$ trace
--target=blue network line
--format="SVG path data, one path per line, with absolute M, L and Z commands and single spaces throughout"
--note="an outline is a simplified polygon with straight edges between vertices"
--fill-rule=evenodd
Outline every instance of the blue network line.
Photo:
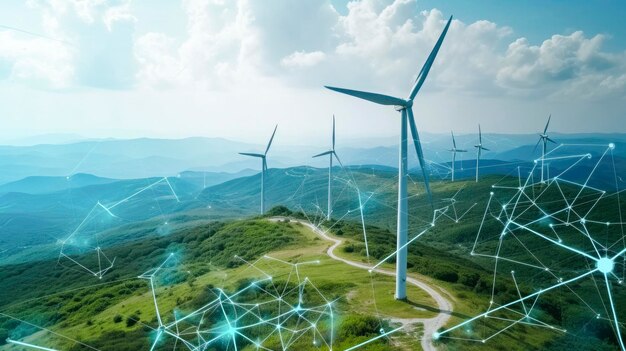
M 616 192 L 620 222 L 602 221 L 595 218 L 606 214 L 597 209 L 599 204 L 609 201 L 608 192 L 590 184 L 596 171 L 608 161 L 612 162 L 612 152 L 615 146 L 612 142 L 597 158 L 582 184 L 568 179 L 580 166 L 583 161 L 592 159 L 591 153 L 568 156 L 551 156 L 567 146 L 562 144 L 535 162 L 535 166 L 523 183 L 520 172 L 519 186 L 493 185 L 492 189 L 513 190 L 514 194 L 502 203 L 495 202 L 495 192 L 491 192 L 471 253 L 471 255 L 495 260 L 490 303 L 486 311 L 449 328 L 433 333 L 433 339 L 445 338 L 472 341 L 485 342 L 517 324 L 532 325 L 565 332 L 564 330 L 540 321 L 531 315 L 539 298 L 546 293 L 559 288 L 567 288 L 600 318 L 601 314 L 596 312 L 571 285 L 580 282 L 585 278 L 593 278 L 599 274 L 604 282 L 610 308 L 606 319 L 612 324 L 620 349 L 626 350 L 622 336 L 620 318 L 615 304 L 611 280 L 615 279 L 618 285 L 623 283 L 625 277 L 619 277 L 616 272 L 620 257 L 626 260 L 626 246 L 619 195 L 620 191 L 616 180 Z M 519 298 L 496 306 L 495 299 L 497 295 L 495 288 L 500 262 L 539 270 L 556 280 L 554 284 L 527 294 L 522 293 L 514 270 L 510 272 Z M 571 254 L 579 264 L 586 262 L 588 268 L 568 279 L 555 275 L 563 270 L 554 270 L 544 263 L 550 259 L 540 257 L 537 250 L 546 250 L 550 256 L 555 249 Z M 489 335 L 481 337 L 462 337 L 452 332 L 484 318 L 490 318 L 496 321 L 511 323 Z M 565 170 L 551 178 L 535 181 L 534 176 L 538 164 L 545 164 L 546 161 L 572 162 Z M 504 227 L 498 235 L 484 231 L 486 220 L 494 220 Z M 492 243 L 497 239 L 495 253 L 483 253 L 478 251 L 483 243 Z M 593 230 L 592 225 L 607 227 L 602 237 L 607 243 L 601 243 L 599 234 Z M 497 311 L 522 316 L 519 319 L 497 316 Z M 570 237 L 578 233 L 583 242 L 570 243 Z M 619 226 L 620 232 L 611 236 L 608 230 L 613 226 Z M 522 235 L 538 239 L 538 242 L 530 241 Z M 523 311 L 512 308 L 519 305 Z M 615 165 L 609 170 L 615 172 Z M 621 249 L 614 249 L 621 244 Z M 532 305 L 526 306 L 530 300 Z

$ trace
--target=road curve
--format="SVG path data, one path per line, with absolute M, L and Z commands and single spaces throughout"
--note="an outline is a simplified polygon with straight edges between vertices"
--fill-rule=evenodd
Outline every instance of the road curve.
M 449 300 L 443 296 L 440 292 L 426 283 L 415 278 L 407 276 L 407 282 L 427 292 L 436 302 L 440 312 L 433 318 L 392 319 L 392 321 L 402 323 L 406 328 L 409 324 L 420 323 L 424 324 L 424 334 L 421 340 L 421 345 L 424 351 L 434 351 L 437 349 L 432 342 L 432 335 L 447 322 L 450 317 L 453 308 Z M 394 276 L 397 274 L 393 271 L 378 268 L 374 269 L 370 265 L 363 263 L 349 260 L 335 255 L 334 250 L 340 246 L 344 241 L 328 236 L 322 229 L 307 221 L 290 218 L 274 217 L 269 220 L 274 221 L 288 219 L 291 221 L 301 223 L 309 228 L 316 234 L 325 240 L 333 242 L 326 252 L 330 258 L 342 262 L 351 266 L 390 276 Z

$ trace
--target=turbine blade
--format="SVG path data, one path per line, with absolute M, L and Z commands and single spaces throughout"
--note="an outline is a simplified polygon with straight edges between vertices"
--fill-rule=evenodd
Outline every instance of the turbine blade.
M 542 141 L 542 137 L 540 137 L 533 150 L 532 154 L 534 155 L 541 141 Z
M 480 148 L 483 150 L 488 151 L 490 151 L 490 149 L 486 148 L 481 146 Z
M 556 144 L 558 142 L 556 142 L 552 139 L 548 137 L 546 137 L 547 140 L 551 142 Z
M 456 149 L 456 145 L 455 138 L 452 130 L 451 132 L 453 144 L 454 149 Z
M 451 15 L 448 21 L 429 56 L 428 57 L 418 76 L 409 96 L 409 100 L 413 100 L 417 94 L 424 82 L 429 72 L 441 46 L 448 30 L 452 20 L 452 16 Z
M 264 156 L 264 155 L 256 153 L 243 153 L 241 152 L 238 154 L 242 155 L 254 157 L 258 157 L 263 158 Z
M 418 133 L 412 110 L 411 108 L 407 109 L 409 123 L 414 144 L 419 161 L 422 170 L 425 188 L 428 196 L 431 207 L 433 206 L 432 195 L 429 182 L 429 176 L 426 167 L 426 165 Z
M 332 138 L 332 150 L 335 150 L 335 117 L 333 114 L 333 121 Z
M 332 151 L 334 152 L 332 152 L 335 157 L 335 158 L 338 162 L 343 170 L 344 167 L 343 164 L 339 158 L 336 152 Z
M 312 156 L 314 158 L 323 156 L 328 155 L 333 153 L 333 151 L 331 150 L 329 151 L 328 151 Z
M 456 152 L 467 152 L 467 150 L 463 149 L 457 149 Z
M 347 89 L 327 86 L 324 86 L 328 89 L 359 98 L 373 102 L 378 104 L 385 105 L 406 106 L 406 101 L 402 99 L 394 97 L 381 94 Z
M 479 144 L 482 144 L 482 138 L 481 127 L 479 123 L 478 127 L 479 125 Z
M 268 155 L 267 154 L 273 141 L 273 139 L 275 135 L 277 128 L 278 125 L 276 125 L 272 135 L 270 139 L 266 149 L 264 155 Z
M 551 116 L 551 114 L 550 114 L 546 124 L 544 130 L 543 134 L 545 135 L 547 132 L 548 127 L 550 122 Z

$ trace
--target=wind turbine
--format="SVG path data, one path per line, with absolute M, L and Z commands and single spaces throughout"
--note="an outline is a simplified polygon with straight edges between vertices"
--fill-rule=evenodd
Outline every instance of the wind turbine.
M 488 151 L 490 150 L 482 146 L 482 136 L 480 124 L 479 125 L 479 143 L 473 146 L 477 149 L 476 164 L 476 176 L 475 181 L 478 182 L 479 174 L 479 163 L 482 151 L 483 150 Z
M 456 154 L 457 152 L 461 152 L 463 153 L 468 151 L 463 149 L 458 149 L 456 145 L 455 138 L 453 132 L 451 131 L 452 138 L 453 144 L 453 148 L 448 151 L 452 152 L 452 180 L 454 183 L 455 177 L 455 168 Z
M 332 142 L 332 146 L 331 150 L 313 156 L 313 158 L 329 155 L 328 183 L 328 207 L 327 220 L 331 220 L 332 206 L 332 199 L 331 182 L 332 178 L 333 156 L 334 156 L 342 167 L 343 166 L 335 151 L 335 117 L 333 114 Z
M 271 145 L 277 129 L 277 124 L 268 143 L 265 151 L 263 154 L 255 153 L 238 153 L 246 156 L 257 157 L 262 159 L 261 185 L 261 214 L 265 214 L 265 199 L 264 190 L 265 174 L 267 167 L 266 157 Z
M 533 153 L 534 153 L 541 142 L 543 143 L 542 147 L 541 168 L 541 181 L 543 184 L 544 180 L 544 162 L 545 156 L 547 149 L 547 142 L 549 141 L 556 144 L 556 142 L 547 135 L 547 132 L 549 124 L 551 119 L 551 115 L 549 115 L 549 117 L 545 126 L 543 133 L 538 134 L 540 137 L 534 149 Z
M 426 166 L 412 109 L 413 101 L 423 84 L 430 70 L 450 25 L 453 16 L 451 16 L 417 77 L 408 97 L 404 99 L 381 94 L 326 86 L 328 89 L 383 105 L 392 105 L 401 115 L 401 128 L 399 148 L 399 171 L 397 229 L 396 286 L 395 298 L 401 300 L 406 298 L 407 241 L 408 231 L 408 223 L 407 160 L 407 121 L 410 126 L 413 141 L 422 171 L 427 194 L 432 208 L 432 198 Z

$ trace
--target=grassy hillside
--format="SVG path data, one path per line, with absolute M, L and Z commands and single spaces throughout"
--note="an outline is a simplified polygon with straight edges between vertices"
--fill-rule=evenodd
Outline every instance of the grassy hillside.
M 381 326 L 388 329 L 388 319 L 432 316 L 433 302 L 419 290 L 410 292 L 408 305 L 393 300 L 393 279 L 370 275 L 329 260 L 322 251 L 329 245 L 294 223 L 270 223 L 261 219 L 231 221 L 256 214 L 259 206 L 259 174 L 233 180 L 199 191 L 183 179 L 170 180 L 180 200 L 174 200 L 170 187 L 160 184 L 127 200 L 123 200 L 151 183 L 135 181 L 94 185 L 72 189 L 72 193 L 25 194 L 9 193 L 0 198 L 3 213 L 12 220 L 5 227 L 32 233 L 33 244 L 41 234 L 51 237 L 45 246 L 39 245 L 38 261 L 18 264 L 5 261 L 0 280 L 13 288 L 0 292 L 0 312 L 76 338 L 101 349 L 144 348 L 155 335 L 156 317 L 146 282 L 136 277 L 159 264 L 172 252 L 177 255 L 178 268 L 161 290 L 167 315 L 189 312 L 217 294 L 217 287 L 232 293 L 259 276 L 259 272 L 246 266 L 236 255 L 251 262 L 268 253 L 289 262 L 320 261 L 319 265 L 301 268 L 316 283 L 324 295 L 336 300 L 345 325 L 339 326 L 337 345 L 344 345 L 376 335 Z M 418 175 L 413 175 L 409 186 L 410 238 L 425 228 L 429 231 L 409 247 L 409 272 L 448 290 L 456 308 L 448 328 L 488 309 L 490 299 L 502 304 L 585 271 L 595 263 L 559 249 L 519 229 L 516 238 L 498 250 L 506 204 L 519 188 L 517 177 L 485 176 L 479 181 L 433 182 L 434 204 L 438 214 L 435 227 L 431 227 L 433 218 Z M 286 206 L 273 209 L 270 214 L 290 214 L 320 224 L 348 242 L 339 252 L 346 257 L 376 263 L 395 251 L 395 223 L 396 175 L 392 168 L 335 168 L 333 182 L 333 220 L 325 222 L 327 170 L 303 167 L 285 169 L 270 169 L 266 183 L 267 202 Z M 477 338 L 504 330 L 489 345 L 495 349 L 561 349 L 568 345 L 589 345 L 598 349 L 615 347 L 615 335 L 607 318 L 606 296 L 597 285 L 605 283 L 595 277 L 545 294 L 533 304 L 533 318 L 568 330 L 567 334 L 521 323 L 507 329 L 508 322 L 494 319 L 482 320 L 451 335 L 456 338 Z M 543 184 L 528 188 L 528 197 L 546 205 L 539 211 L 531 201 L 521 201 L 515 220 L 583 251 L 594 254 L 587 236 L 578 235 L 587 231 L 614 254 L 615 248 L 609 244 L 622 236 L 620 226 L 605 226 L 605 218 L 619 218 L 624 199 L 613 195 L 596 202 L 591 187 L 580 193 L 581 201 L 567 211 L 534 223 L 542 214 L 569 207 L 562 199 L 576 197 L 578 186 L 565 182 L 548 192 Z M 100 200 L 115 215 L 94 222 L 102 227 L 92 231 L 81 229 L 75 237 L 96 235 L 107 256 L 116 258 L 115 266 L 101 281 L 89 276 L 66 260 L 44 260 L 58 255 L 58 232 L 67 233 L 86 217 L 87 210 Z M 81 346 L 5 316 L 0 327 L 5 335 L 41 341 L 48 345 L 77 349 Z M 471 254 L 475 243 L 479 243 L 479 254 L 495 254 L 520 262 L 540 263 L 551 269 L 542 271 L 501 261 L 496 268 L 493 259 Z M 371 349 L 417 348 L 417 337 L 379 341 Z M 566 218 L 567 212 L 588 213 L 589 224 L 579 222 L 553 230 L 552 225 Z M 482 344 L 443 338 L 439 344 L 451 350 L 481 348 Z M 289 269 L 266 263 L 263 267 L 285 284 Z M 615 301 L 626 301 L 626 295 L 618 283 L 610 283 Z M 83 265 L 98 266 L 94 253 L 75 257 Z M 37 250 L 12 252 L 15 262 Z M 616 303 L 618 315 L 626 315 L 626 304 Z M 76 213 L 74 222 L 62 222 L 70 212 Z M 514 318 L 514 311 L 507 311 L 499 317 Z M 487 216 L 484 209 L 494 191 Z M 393 267 L 393 256 L 382 266 Z M 408 335 L 420 336 L 419 327 Z M 517 282 L 510 275 L 515 269 Z M 624 267 L 618 263 L 620 277 Z M 13 247 L 3 235 L 7 247 Z
M 59 243 L 76 230 L 99 202 L 107 207 L 116 206 L 110 210 L 117 218 L 109 222 L 98 239 L 100 247 L 104 247 L 124 241 L 129 235 L 116 235 L 120 230 L 149 219 L 154 220 L 153 227 L 160 226 L 157 232 L 170 231 L 179 225 L 186 226 L 191 221 L 242 218 L 258 213 L 260 204 L 260 175 L 239 178 L 202 190 L 196 173 L 194 177 L 167 178 L 179 200 L 174 198 L 169 185 L 157 178 L 116 181 L 111 183 L 90 185 L 41 194 L 32 194 L 13 192 L 0 195 L 0 264 L 23 262 L 27 259 L 43 259 L 55 257 L 59 252 Z M 343 216 L 347 219 L 360 220 L 357 187 L 360 191 L 367 223 L 391 228 L 395 223 L 393 219 L 396 194 L 395 181 L 396 175 L 393 170 L 379 167 L 367 167 L 344 170 L 336 169 L 333 185 L 335 216 Z M 285 204 L 291 208 L 302 209 L 310 213 L 315 213 L 326 207 L 327 181 L 327 170 L 307 167 L 269 170 L 266 185 L 266 199 L 269 204 Z M 423 194 L 410 199 L 412 208 L 418 210 L 410 217 L 417 223 L 429 222 L 429 208 L 424 206 Z M 459 187 L 448 188 L 446 183 L 434 182 L 432 187 L 439 206 L 445 206 L 444 198 L 452 196 Z M 423 191 L 417 177 L 416 183 L 411 185 L 410 191 L 417 194 Z M 141 232 L 135 231 L 134 238 L 154 232 L 148 228 Z
M 267 253 L 273 253 L 275 257 L 293 262 L 319 260 L 319 265 L 301 267 L 300 273 L 307 276 L 329 300 L 336 301 L 339 325 L 335 331 L 335 345 L 353 345 L 377 335 L 381 327 L 388 327 L 382 320 L 371 314 L 373 306 L 368 293 L 372 278 L 367 272 L 332 261 L 323 254 L 326 244 L 297 224 L 285 223 L 271 223 L 265 220 L 249 220 L 236 222 L 219 222 L 180 231 L 165 237 L 140 241 L 109 249 L 117 258 L 115 268 L 101 280 L 86 276 L 84 272 L 66 267 L 55 266 L 55 262 L 41 262 L 8 266 L 0 272 L 0 280 L 13 287 L 0 293 L 0 340 L 10 338 L 61 349 L 84 350 L 85 346 L 18 321 L 17 319 L 35 324 L 102 350 L 126 350 L 147 349 L 154 329 L 158 325 L 147 282 L 136 278 L 140 274 L 159 265 L 170 252 L 179 257 L 175 270 L 168 271 L 166 284 L 158 288 L 161 314 L 169 317 L 174 310 L 183 315 L 211 300 L 218 288 L 231 293 L 238 290 L 253 278 L 259 279 L 259 272 L 235 257 L 235 254 L 247 261 L 253 261 Z M 396 302 L 391 295 L 393 281 L 386 277 L 377 277 L 375 281 L 379 284 L 378 309 L 381 313 L 410 315 L 413 307 Z M 258 263 L 256 267 L 272 273 L 274 286 L 280 286 L 289 280 L 290 265 L 281 266 L 274 262 Z M 411 289 L 410 294 L 414 300 L 428 305 L 433 303 L 421 290 Z M 395 350 L 383 339 L 372 344 L 369 350 Z M 311 345 L 297 344 L 296 349 L 309 349 Z M 171 344 L 169 340 L 158 346 L 165 350 Z M 417 311 L 416 316 L 428 316 L 433 313 Z M 14 349 L 8 344 L 1 349 Z M 240 346 L 245 347 L 245 339 Z
M 379 327 L 390 328 L 388 318 L 415 318 L 432 316 L 434 303 L 422 290 L 409 289 L 409 304 L 393 300 L 393 278 L 375 275 L 331 260 L 323 253 L 328 245 L 296 223 L 271 223 L 263 219 L 231 222 L 214 222 L 174 231 L 168 235 L 146 239 L 110 247 L 107 253 L 118 258 L 114 268 L 101 281 L 67 265 L 58 266 L 55 261 L 30 263 L 6 266 L 0 273 L 0 280 L 13 288 L 0 291 L 0 335 L 63 349 L 82 350 L 83 346 L 7 317 L 11 316 L 49 329 L 103 350 L 146 349 L 154 336 L 156 317 L 147 282 L 136 277 L 157 266 L 172 252 L 177 256 L 176 268 L 168 272 L 166 284 L 158 288 L 163 316 L 192 311 L 215 296 L 217 287 L 229 292 L 236 291 L 253 279 L 263 278 L 257 268 L 272 274 L 275 285 L 285 284 L 291 268 L 272 262 L 257 261 L 253 270 L 236 255 L 251 263 L 267 254 L 287 262 L 319 261 L 319 264 L 301 266 L 300 274 L 312 280 L 327 299 L 336 300 L 341 322 L 337 330 L 336 345 L 352 345 L 377 335 Z M 460 322 L 486 309 L 492 288 L 492 268 L 487 260 L 477 260 L 449 249 L 455 247 L 459 252 L 470 240 L 476 223 L 465 218 L 458 228 L 450 223 L 411 245 L 409 251 L 409 271 L 449 291 L 455 308 L 451 324 Z M 565 335 L 548 330 L 519 325 L 499 335 L 489 347 L 513 350 L 542 349 L 558 350 L 564 345 L 576 344 L 611 347 L 603 340 L 611 340 L 610 326 L 606 321 L 593 319 L 584 324 L 585 328 Z M 587 314 L 580 307 L 580 303 L 560 293 L 549 294 L 537 304 L 536 313 L 552 323 L 579 327 Z M 321 223 L 346 242 L 339 254 L 353 259 L 366 261 L 362 229 L 359 221 L 334 221 Z M 366 228 L 370 251 L 369 262 L 377 262 L 395 249 L 395 235 L 386 228 L 369 225 Z M 416 330 L 404 336 L 394 336 L 391 343 L 384 339 L 371 345 L 369 350 L 417 349 L 420 330 Z M 497 282 L 497 296 L 506 298 L 517 294 L 511 279 Z M 479 344 L 445 340 L 441 343 L 449 349 L 471 349 Z M 308 217 L 283 207 L 273 209 L 270 214 Z M 481 329 L 495 331 L 501 327 L 496 320 L 481 323 Z M 171 340 L 158 345 L 164 349 L 172 346 Z M 308 349 L 309 345 L 293 344 L 300 349 Z M 393 259 L 383 265 L 393 268 Z M 532 286 L 522 286 L 524 291 Z

